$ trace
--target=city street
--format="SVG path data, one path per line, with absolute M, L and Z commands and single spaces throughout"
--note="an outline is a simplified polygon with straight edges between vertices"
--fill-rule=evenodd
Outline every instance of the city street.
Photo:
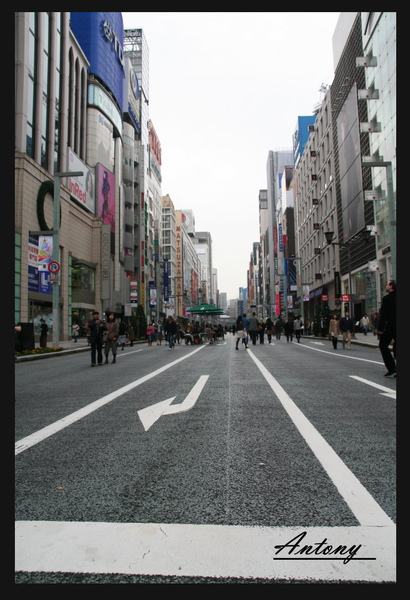
M 360 583 L 395 583 L 396 572 L 396 378 L 383 376 L 386 371 L 375 340 L 334 350 L 329 340 L 302 337 L 301 343 L 275 340 L 235 350 L 235 338 L 229 333 L 215 344 L 161 346 L 140 344 L 118 350 L 117 362 L 90 369 L 90 348 L 42 359 L 15 362 L 15 557 L 16 583 Z

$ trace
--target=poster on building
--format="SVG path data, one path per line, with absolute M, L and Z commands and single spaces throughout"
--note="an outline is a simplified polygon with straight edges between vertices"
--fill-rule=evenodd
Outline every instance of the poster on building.
M 149 290 L 149 304 L 150 308 L 156 308 L 157 304 L 157 290 L 154 288 L 150 287 Z
M 115 233 L 115 175 L 102 165 L 98 163 L 97 170 L 98 177 L 97 178 L 98 187 L 97 196 L 97 215 L 101 217 L 104 224 L 109 224 L 111 233 Z
M 46 294 L 52 294 L 52 287 L 49 281 L 50 274 L 48 268 L 49 264 L 52 260 L 53 244 L 53 236 L 44 236 L 30 235 L 28 246 L 28 291 Z
M 71 197 L 79 204 L 88 211 L 94 213 L 95 211 L 95 179 L 93 174 L 89 168 L 85 164 L 69 147 L 68 149 L 68 166 L 67 170 L 72 171 L 83 172 L 83 176 L 70 177 L 67 179 Z
M 309 302 L 310 289 L 309 285 L 304 285 L 302 286 L 303 302 Z

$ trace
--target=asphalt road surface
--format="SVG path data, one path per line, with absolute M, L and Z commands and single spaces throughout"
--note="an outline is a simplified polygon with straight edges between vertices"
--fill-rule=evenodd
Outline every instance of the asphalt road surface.
M 15 364 L 15 583 L 157 584 L 254 583 L 396 583 L 396 378 L 387 377 L 378 349 L 358 346 L 334 350 L 330 342 L 303 338 L 301 343 L 280 341 L 235 349 L 235 341 L 231 334 L 212 345 L 166 347 L 139 345 L 118 351 L 117 363 L 90 368 L 89 351 Z

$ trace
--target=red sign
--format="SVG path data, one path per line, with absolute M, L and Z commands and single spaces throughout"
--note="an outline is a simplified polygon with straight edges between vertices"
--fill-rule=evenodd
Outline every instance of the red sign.
M 52 260 L 48 265 L 48 269 L 50 273 L 52 273 L 57 274 L 61 267 L 60 262 Z
M 342 294 L 342 297 L 341 298 L 343 302 L 349 302 L 350 300 L 350 295 L 348 294 Z
M 328 301 L 328 299 L 329 299 L 327 294 L 322 294 L 321 299 L 322 297 L 322 301 Z

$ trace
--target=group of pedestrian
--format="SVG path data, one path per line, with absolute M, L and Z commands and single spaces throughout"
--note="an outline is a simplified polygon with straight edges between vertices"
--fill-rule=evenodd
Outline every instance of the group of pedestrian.
M 390 280 L 386 286 L 387 295 L 383 297 L 379 314 L 375 313 L 371 322 L 365 313 L 360 322 L 365 336 L 372 326 L 374 327 L 374 334 L 378 336 L 379 342 L 379 348 L 387 371 L 385 374 L 386 377 L 394 375 L 396 378 L 397 364 L 396 331 L 396 293 L 397 285 L 394 280 Z M 342 343 L 343 347 L 351 348 L 351 341 L 354 330 L 354 323 L 347 310 L 344 317 L 339 320 L 338 314 L 334 314 L 329 324 L 329 338 L 331 339 L 334 349 L 337 349 L 338 338 L 342 335 Z
M 112 312 L 107 315 L 107 320 L 100 319 L 99 312 L 95 310 L 92 314 L 92 318 L 87 324 L 87 330 L 89 342 L 91 349 L 91 367 L 109 363 L 109 355 L 111 350 L 112 358 L 111 364 L 116 364 L 117 350 L 119 346 L 123 350 L 128 338 L 132 347 L 135 337 L 133 327 L 122 321 L 119 323 Z M 103 350 L 104 349 L 105 361 L 103 364 Z
M 293 340 L 293 336 L 295 336 L 299 344 L 303 327 L 300 317 L 297 317 L 293 320 L 290 316 L 285 324 L 280 316 L 274 324 L 269 316 L 265 321 L 262 319 L 258 319 L 254 311 L 249 319 L 245 315 L 239 315 L 235 323 L 236 341 L 236 349 L 239 349 L 239 341 L 242 341 L 243 345 L 248 348 L 249 337 L 252 345 L 256 345 L 257 341 L 263 345 L 266 333 L 269 345 L 272 343 L 272 336 L 276 334 L 276 339 L 280 340 L 282 333 L 285 333 L 288 342 Z
M 113 312 L 108 314 L 107 321 L 101 320 L 98 311 L 93 311 L 92 320 L 88 322 L 87 326 L 91 348 L 91 366 L 102 365 L 103 361 L 102 351 L 104 346 L 105 361 L 107 365 L 110 349 L 112 354 L 112 363 L 116 363 L 117 347 L 123 349 L 128 337 L 133 345 L 134 333 L 132 326 L 127 326 L 124 322 L 118 323 Z M 283 330 L 288 341 L 292 342 L 294 335 L 299 343 L 303 326 L 299 315 L 293 320 L 290 316 L 284 324 L 280 316 L 274 324 L 269 317 L 264 321 L 253 312 L 249 320 L 245 314 L 237 316 L 234 329 L 236 340 L 236 350 L 239 350 L 239 341 L 248 350 L 249 337 L 252 343 L 256 345 L 258 339 L 263 345 L 265 332 L 268 338 L 270 344 L 274 332 L 279 340 Z M 372 318 L 372 322 L 379 339 L 379 348 L 385 365 L 387 369 L 385 376 L 396 375 L 396 284 L 395 280 L 390 280 L 386 286 L 387 295 L 383 297 L 380 310 L 376 320 Z M 328 334 L 335 350 L 341 335 L 343 348 L 351 349 L 352 336 L 354 332 L 354 322 L 350 316 L 347 310 L 341 320 L 336 312 L 329 323 Z M 169 351 L 175 347 L 175 339 L 178 332 L 178 324 L 172 316 L 168 316 L 165 324 L 150 322 L 147 329 L 148 345 L 152 345 L 155 340 L 160 344 L 164 332 Z M 186 343 L 193 343 L 194 335 L 193 329 L 188 327 L 184 335 Z M 371 323 L 365 314 L 361 322 L 365 336 Z M 78 335 L 78 327 L 74 323 L 72 335 L 75 342 Z M 41 323 L 43 336 L 47 335 L 46 327 Z
M 352 335 L 354 332 L 354 323 L 350 316 L 350 312 L 346 311 L 344 317 L 340 319 L 339 318 L 338 314 L 335 313 L 329 323 L 328 335 L 333 344 L 333 348 L 337 349 L 338 340 L 341 335 L 342 337 L 342 345 L 344 349 L 347 343 L 347 349 L 351 349 L 351 343 Z

